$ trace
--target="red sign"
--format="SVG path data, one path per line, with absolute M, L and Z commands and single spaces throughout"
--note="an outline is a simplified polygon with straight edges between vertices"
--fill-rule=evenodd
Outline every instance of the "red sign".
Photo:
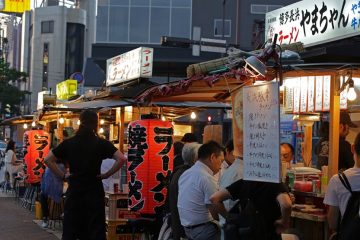
M 26 166 L 26 174 L 28 175 L 27 182 L 30 183 L 37 183 L 41 181 L 41 178 L 45 168 L 44 159 L 49 152 L 50 140 L 49 134 L 43 130 L 32 130 L 24 132 L 24 145 L 25 147 L 24 158 Z
M 129 187 L 129 202 L 130 210 L 133 211 L 148 214 L 154 214 L 164 204 L 166 196 L 169 179 L 173 166 L 173 137 L 173 128 L 172 123 L 155 119 L 134 121 L 130 123 L 128 129 L 129 134 L 128 141 L 128 167 L 127 176 Z

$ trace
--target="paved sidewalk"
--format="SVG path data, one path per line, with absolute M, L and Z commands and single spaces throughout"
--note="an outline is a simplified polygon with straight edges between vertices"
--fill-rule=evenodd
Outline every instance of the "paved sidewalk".
M 16 202 L 14 198 L 9 196 L 8 194 L 0 193 L 0 240 L 17 240 L 21 239 L 32 240 L 59 240 L 56 236 L 40 227 L 33 221 L 35 217 L 35 213 L 23 208 L 22 208 L 20 204 Z

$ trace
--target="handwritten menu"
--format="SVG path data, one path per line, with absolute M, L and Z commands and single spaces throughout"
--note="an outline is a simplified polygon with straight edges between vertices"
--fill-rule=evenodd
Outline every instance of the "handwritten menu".
M 347 89 L 343 91 L 340 94 L 340 108 L 343 109 L 347 109 L 347 94 L 348 90 Z M 340 83 L 339 86 L 342 86 L 346 80 L 347 79 L 343 76 L 339 78 Z
M 300 80 L 300 86 L 301 84 L 300 93 L 300 111 L 301 113 L 305 113 L 307 110 L 307 101 L 308 81 L 308 77 L 301 77 Z
M 317 76 L 315 77 L 316 81 L 315 86 L 316 86 L 315 91 L 315 111 L 322 111 L 323 93 L 323 76 Z
M 279 137 L 280 133 L 279 92 L 279 87 L 278 83 L 270 83 L 268 84 L 244 87 L 243 94 L 243 118 L 244 124 L 243 128 L 244 132 L 244 179 L 249 180 L 267 182 L 280 182 L 280 158 Z
M 324 76 L 323 89 L 323 111 L 329 111 L 330 109 L 330 91 L 331 77 L 329 76 Z
M 307 111 L 309 112 L 313 112 L 314 110 L 314 104 L 315 86 L 315 78 L 314 76 L 310 76 L 309 78 L 308 76 L 308 90 L 307 94 L 308 98 L 307 103 Z
M 293 112 L 295 113 L 299 113 L 300 109 L 300 90 L 301 92 L 300 85 L 300 78 L 296 78 L 295 80 L 294 78 L 294 82 L 293 89 L 294 87 L 293 102 Z

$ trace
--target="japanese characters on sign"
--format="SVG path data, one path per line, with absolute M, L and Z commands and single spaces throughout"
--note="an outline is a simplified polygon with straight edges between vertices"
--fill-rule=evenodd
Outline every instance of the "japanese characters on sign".
M 141 213 L 152 214 L 160 210 L 165 201 L 166 191 L 173 166 L 173 137 L 173 127 L 171 123 L 165 121 L 150 119 L 152 120 L 142 120 L 131 122 L 129 125 L 128 169 L 129 199 L 129 203 L 130 209 Z
M 322 1 L 304 0 L 279 9 L 266 13 L 265 33 L 265 41 L 269 39 L 273 39 L 274 34 L 278 34 L 279 44 L 289 44 L 297 42 L 302 42 L 306 46 L 310 46 L 336 40 L 346 38 L 360 34 L 360 0 L 332 0 Z
M 153 49 L 151 48 L 141 47 L 107 60 L 106 85 L 109 86 L 126 82 L 134 79 L 141 78 L 152 78 L 153 60 Z
M 45 169 L 44 158 L 48 154 L 50 141 L 49 135 L 46 131 L 42 130 L 31 130 L 24 133 L 24 147 L 25 145 L 24 157 L 26 168 L 26 174 L 28 175 L 27 182 L 30 183 L 37 183 L 41 181 L 42 175 Z
M 248 87 L 244 87 L 243 94 L 244 145 L 244 179 L 267 182 L 280 182 L 280 148 L 279 144 L 280 138 L 279 88 L 278 83 L 268 83 L 270 84 L 256 85 Z

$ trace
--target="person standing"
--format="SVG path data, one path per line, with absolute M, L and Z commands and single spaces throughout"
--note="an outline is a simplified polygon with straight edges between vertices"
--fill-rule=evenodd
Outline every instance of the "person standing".
M 185 237 L 185 232 L 180 222 L 179 214 L 177 206 L 178 200 L 179 184 L 178 186 L 179 179 L 184 172 L 192 166 L 193 166 L 195 162 L 198 158 L 198 150 L 201 144 L 195 143 L 188 143 L 183 147 L 182 152 L 182 159 L 184 160 L 184 164 L 178 167 L 177 171 L 173 175 L 169 185 L 169 205 L 171 216 L 171 221 L 172 239 L 176 240 L 180 240 L 182 236 Z
M 7 144 L 7 146 L 5 152 L 5 159 L 4 157 L 5 165 L 5 177 L 6 175 L 6 171 L 9 175 L 9 178 L 10 188 L 14 188 L 14 173 L 16 173 L 22 168 L 22 164 L 17 162 L 17 159 L 15 151 L 15 143 L 14 141 L 10 139 Z
M 343 218 L 347 205 L 349 199 L 350 199 L 351 194 L 340 181 L 338 173 L 330 179 L 325 196 L 324 200 L 324 204 L 329 205 L 328 216 L 327 215 L 329 226 L 329 228 L 335 231 L 338 230 L 338 221 Z M 351 168 L 348 169 L 343 172 L 348 180 L 351 187 L 352 191 L 360 191 L 360 133 L 358 133 L 355 139 L 354 144 L 351 148 L 355 162 L 355 165 Z
M 223 147 L 214 141 L 210 141 L 200 146 L 198 153 L 199 160 L 189 169 L 182 174 L 179 180 L 178 208 L 181 224 L 184 227 L 186 235 L 189 239 L 198 240 L 220 240 L 220 228 L 218 223 L 213 220 L 218 220 L 218 214 L 225 216 L 226 211 L 223 206 L 219 208 L 213 206 L 210 201 L 210 196 L 217 191 L 218 185 L 214 177 L 215 174 L 220 171 L 222 162 L 224 159 Z
M 350 142 L 346 141 L 346 137 L 349 133 L 349 127 L 354 128 L 358 126 L 352 122 L 350 116 L 347 112 L 340 112 L 339 136 L 339 149 L 338 166 L 338 170 L 344 170 L 350 168 L 354 166 L 354 160 L 351 151 L 351 147 Z M 319 169 L 323 166 L 328 165 L 329 149 L 329 136 L 328 138 L 329 130 L 329 123 L 324 122 L 321 128 L 322 133 L 322 138 L 315 147 L 315 152 L 318 158 L 317 168 Z
M 64 210 L 63 233 L 62 240 L 73 240 L 77 239 L 84 240 L 106 240 L 105 223 L 105 213 L 104 192 L 102 180 L 107 178 L 119 170 L 126 161 L 126 157 L 121 152 L 115 148 L 111 142 L 101 138 L 97 135 L 98 117 L 96 113 L 89 110 L 85 110 L 80 115 L 80 125 L 76 135 L 62 142 L 46 156 L 45 162 L 54 174 L 68 181 L 68 188 L 66 195 Z M 100 171 L 102 160 L 107 158 L 113 158 L 115 161 L 112 167 L 105 173 L 101 174 Z M 63 159 L 69 167 L 69 173 L 64 173 L 58 168 L 56 163 L 57 159 Z

